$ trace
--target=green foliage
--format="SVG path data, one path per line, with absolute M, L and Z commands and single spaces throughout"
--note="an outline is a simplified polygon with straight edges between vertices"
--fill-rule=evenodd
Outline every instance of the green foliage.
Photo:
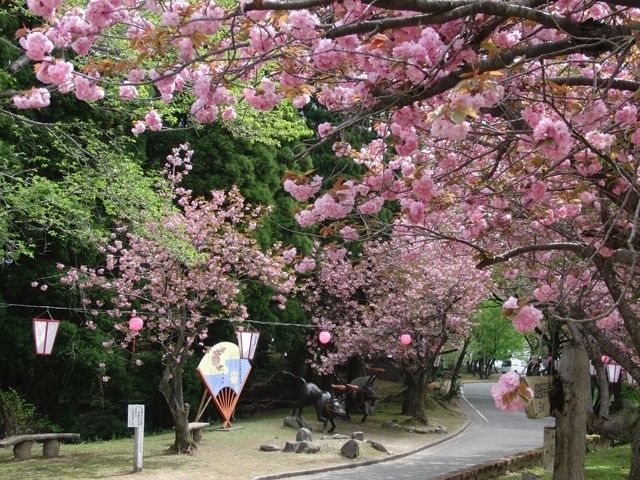
M 35 406 L 24 400 L 16 390 L 10 388 L 6 390 L 0 390 L 0 432 L 4 436 L 8 436 L 29 433 L 43 433 L 60 431 L 59 427 L 50 422 L 47 418 L 39 414 Z
M 513 353 L 522 351 L 526 343 L 524 335 L 517 332 L 510 321 L 503 316 L 501 312 L 502 308 L 498 302 L 492 301 L 485 301 L 480 307 L 478 311 L 473 317 L 474 325 L 471 330 L 472 340 L 469 350 L 477 356 L 488 359 L 498 359 L 509 358 Z

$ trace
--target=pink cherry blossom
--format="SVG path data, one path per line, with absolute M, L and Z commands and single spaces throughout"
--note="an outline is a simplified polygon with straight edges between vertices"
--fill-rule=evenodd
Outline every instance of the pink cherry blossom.
M 522 332 L 526 332 L 533 331 L 540 323 L 543 318 L 543 313 L 532 305 L 524 305 L 512 319 L 513 324 L 517 331 Z
M 24 48 L 27 55 L 30 59 L 38 61 L 43 60 L 50 55 L 54 47 L 53 43 L 41 32 L 31 32 L 26 37 L 20 38 L 19 43 Z
M 313 258 L 307 257 L 306 257 L 300 261 L 295 267 L 296 271 L 303 274 L 312 271 L 316 266 L 316 262 Z
M 144 116 L 145 123 L 148 128 L 153 131 L 158 131 L 162 129 L 162 120 L 160 116 L 157 111 L 151 110 Z
M 12 97 L 12 100 L 17 109 L 22 109 L 43 108 L 48 106 L 50 103 L 50 94 L 48 90 L 43 88 L 33 89 L 23 94 Z

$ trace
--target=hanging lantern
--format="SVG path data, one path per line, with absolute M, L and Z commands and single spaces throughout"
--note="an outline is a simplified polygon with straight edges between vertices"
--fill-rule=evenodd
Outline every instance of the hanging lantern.
M 240 358 L 245 359 L 252 360 L 254 357 L 260 333 L 256 331 L 252 330 L 245 330 L 241 327 L 236 330 L 238 342 Z
M 613 363 L 610 363 L 606 365 L 607 373 L 609 383 L 617 383 L 620 379 L 622 369 L 621 366 Z
M 626 379 L 628 384 L 631 385 L 635 385 L 636 383 L 635 379 L 633 378 L 629 372 L 625 372 L 626 374 Z
M 33 318 L 33 327 L 35 342 L 36 355 L 51 355 L 60 321 L 52 319 L 49 314 L 49 318 L 40 318 L 40 316 Z
M 321 344 L 326 344 L 330 342 L 331 338 L 331 334 L 327 331 L 321 331 L 319 335 L 319 340 Z
M 406 333 L 405 333 L 401 335 L 400 336 L 400 341 L 402 345 L 408 346 L 412 342 L 412 338 L 410 334 Z
M 143 320 L 140 317 L 134 316 L 132 317 L 131 317 L 128 323 L 129 327 L 130 330 L 134 332 L 138 332 L 142 329 L 144 324 Z

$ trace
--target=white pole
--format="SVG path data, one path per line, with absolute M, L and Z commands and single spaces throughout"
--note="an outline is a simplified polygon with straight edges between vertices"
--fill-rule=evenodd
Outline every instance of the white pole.
M 128 405 L 128 428 L 134 428 L 134 455 L 133 468 L 134 472 L 138 472 L 142 471 L 143 455 L 144 427 L 145 405 Z
M 138 472 L 142 471 L 143 457 L 144 430 L 144 426 L 140 427 L 135 427 L 134 432 L 134 472 Z

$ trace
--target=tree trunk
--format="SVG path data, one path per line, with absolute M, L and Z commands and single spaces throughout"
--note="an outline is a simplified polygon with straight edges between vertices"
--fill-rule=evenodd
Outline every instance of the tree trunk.
M 424 424 L 428 424 L 428 420 L 426 410 L 427 386 L 427 371 L 421 369 L 418 373 L 405 372 L 405 381 L 406 389 L 401 413 L 412 417 L 417 421 Z
M 453 372 L 451 379 L 450 386 L 447 396 L 448 398 L 452 398 L 457 395 L 458 391 L 458 378 L 468 347 L 470 343 L 470 337 L 466 338 L 464 343 L 460 354 L 457 359 Z
M 632 450 L 629 480 L 640 480 L 640 418 L 635 423 L 633 430 L 632 445 L 631 452 Z
M 349 358 L 347 365 L 348 372 L 347 375 L 347 380 L 349 382 L 355 378 L 367 375 L 366 374 L 366 367 L 365 363 L 359 355 L 356 355 Z
M 188 427 L 189 404 L 184 402 L 182 386 L 182 374 L 181 367 L 175 366 L 170 359 L 165 366 L 162 378 L 159 384 L 159 390 L 163 395 L 171 413 L 175 428 L 175 443 L 170 449 L 177 453 L 189 453 L 194 445 L 190 438 Z
M 553 480 L 584 480 L 585 441 L 587 417 L 587 403 L 590 397 L 590 391 L 587 353 L 583 347 L 573 346 L 566 346 L 560 359 L 559 372 L 561 387 L 561 392 L 555 392 L 556 437 Z

